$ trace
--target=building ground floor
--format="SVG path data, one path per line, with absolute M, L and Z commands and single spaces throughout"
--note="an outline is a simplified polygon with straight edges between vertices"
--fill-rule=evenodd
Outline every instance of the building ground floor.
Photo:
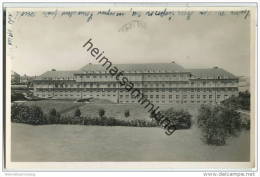
M 174 103 L 192 103 L 196 104 L 212 103 L 218 103 L 232 96 L 238 95 L 238 91 L 237 88 L 170 88 L 166 89 L 142 89 L 139 91 L 144 95 L 146 99 L 153 103 L 165 104 Z M 123 89 L 115 89 L 109 88 L 111 89 L 103 88 L 90 89 L 70 88 L 72 89 L 66 88 L 39 88 L 34 90 L 34 95 L 42 98 L 65 99 L 78 99 L 93 98 L 104 99 L 109 100 L 116 103 L 138 103 L 138 98 L 136 98 L 136 93 L 134 94 Z

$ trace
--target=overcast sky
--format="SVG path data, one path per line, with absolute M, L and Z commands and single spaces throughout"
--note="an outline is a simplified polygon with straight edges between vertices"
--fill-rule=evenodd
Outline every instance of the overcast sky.
M 129 16 L 120 17 L 106 16 L 94 16 L 92 20 L 87 23 L 85 18 L 77 16 L 71 18 L 58 16 L 54 19 L 44 17 L 39 15 L 33 18 L 26 17 L 20 18 L 11 26 L 14 34 L 14 45 L 12 51 L 12 69 L 20 74 L 34 75 L 38 75 L 54 68 L 58 70 L 76 70 L 91 62 L 96 63 L 92 57 L 81 46 L 91 38 L 94 45 L 104 52 L 104 55 L 114 63 L 169 63 L 173 60 L 185 68 L 211 68 L 214 66 L 218 66 L 239 76 L 244 75 L 249 76 L 250 42 L 250 18 L 245 19 L 241 16 L 230 16 L 232 15 L 220 16 L 214 15 L 206 16 L 192 15 L 190 21 L 181 16 L 176 16 L 170 22 L 167 18 L 142 16 L 141 18 Z M 136 27 L 124 32 L 119 32 L 119 29 L 125 24 L 134 22 L 131 20 L 138 20 L 147 27 Z

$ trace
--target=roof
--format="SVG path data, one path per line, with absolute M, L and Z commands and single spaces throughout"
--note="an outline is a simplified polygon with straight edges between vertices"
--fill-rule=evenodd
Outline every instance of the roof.
M 74 73 L 79 72 L 77 71 L 48 71 L 44 73 L 36 78 L 37 79 L 57 78 L 66 78 L 70 77 L 68 78 L 73 78 Z
M 224 70 L 224 69 L 216 67 L 212 68 L 202 69 L 185 69 L 189 72 L 191 72 L 191 74 L 195 77 L 193 78 L 208 79 L 219 79 L 217 78 L 224 79 L 235 79 L 239 78 L 237 77 L 231 73 Z
M 126 72 L 150 72 L 148 71 L 155 72 L 163 72 L 172 71 L 176 72 L 185 71 L 185 69 L 181 66 L 175 63 L 143 63 L 139 64 L 116 64 L 112 65 L 115 66 L 119 69 Z M 106 66 L 108 66 L 109 65 L 103 66 L 100 64 L 89 64 L 79 69 L 82 71 L 92 72 L 93 71 L 104 71 L 106 70 Z
M 237 77 L 229 72 L 228 72 L 221 68 L 216 67 L 212 68 L 202 69 L 185 69 L 181 66 L 175 63 L 149 63 L 145 64 L 115 64 L 114 66 L 118 67 L 121 70 L 127 72 L 189 72 L 194 76 L 191 78 L 196 79 L 196 78 L 205 79 L 218 79 L 219 76 L 220 78 L 221 79 L 235 79 L 239 78 Z M 79 69 L 81 70 L 73 71 L 48 71 L 37 77 L 36 80 L 39 79 L 62 78 L 73 78 L 75 73 L 90 72 L 94 72 L 105 71 L 105 67 L 100 64 L 89 64 Z

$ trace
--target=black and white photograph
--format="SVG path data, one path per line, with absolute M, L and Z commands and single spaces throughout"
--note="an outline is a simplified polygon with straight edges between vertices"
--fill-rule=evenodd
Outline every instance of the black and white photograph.
M 201 6 L 191 7 L 151 6 L 77 6 L 63 7 L 59 6 L 37 7 L 36 3 L 34 7 L 7 7 L 5 13 L 5 48 L 6 52 L 5 69 L 6 113 L 5 122 L 6 143 L 5 148 L 6 168 L 15 169 L 38 169 L 57 168 L 65 170 L 69 168 L 98 169 L 106 168 L 115 169 L 146 169 L 155 170 L 180 168 L 181 164 L 188 168 L 206 167 L 233 168 L 255 168 L 256 98 L 256 57 L 255 53 L 256 33 L 256 6 L 228 7 L 205 7 Z

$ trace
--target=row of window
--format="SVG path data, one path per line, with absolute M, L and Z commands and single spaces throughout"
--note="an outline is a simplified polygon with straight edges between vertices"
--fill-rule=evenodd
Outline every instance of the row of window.
M 178 103 L 178 104 L 182 103 L 180 104 L 185 103 L 202 103 L 200 104 L 205 103 L 203 104 L 207 103 L 211 103 L 211 104 L 215 102 L 213 101 L 199 101 L 201 100 L 195 101 L 193 100 L 189 101 L 185 100 L 181 101 L 179 100 L 173 101 L 175 100 L 169 100 L 169 102 L 167 102 L 163 100 L 162 101 L 156 100 L 158 101 L 151 101 L 151 103 L 159 103 L 157 104 L 164 103 Z M 123 101 L 122 99 L 121 101 L 118 102 L 121 103 L 137 103 L 137 101 L 131 100 L 132 101 L 127 100 Z
M 161 88 L 163 89 L 142 89 L 142 92 L 179 92 L 205 92 L 222 91 L 238 91 L 238 88 L 201 88 L 191 89 L 185 88 L 181 89 L 177 88 L 169 88 L 165 89 Z M 36 88 L 36 91 L 41 92 L 54 92 L 52 91 L 59 92 L 82 92 L 80 91 L 87 92 L 115 92 L 118 90 L 116 89 L 109 89 L 105 88 L 93 89 L 89 89 L 83 88 L 85 89 L 80 88 L 76 89 L 78 88 L 59 89 L 47 88 Z M 121 87 L 120 92 L 126 92 L 126 91 L 123 87 L 122 89 Z
M 116 88 L 118 87 L 118 84 L 115 83 L 111 84 L 92 83 L 83 83 L 81 84 L 79 83 L 75 85 L 76 84 L 59 83 L 61 84 L 55 83 L 54 86 L 56 88 L 73 88 L 75 86 L 78 88 L 86 87 L 93 88 L 99 88 L 101 84 L 103 86 L 101 87 Z M 165 83 L 161 84 L 157 83 L 145 84 L 147 83 L 143 84 L 136 83 L 135 82 L 134 87 L 169 87 L 178 87 L 185 86 L 183 87 L 189 86 L 189 84 L 171 83 L 167 84 Z M 207 86 L 205 85 L 214 86 L 218 86 L 218 84 L 210 84 L 205 82 L 201 83 L 196 83 L 195 85 L 192 81 L 191 83 L 190 86 Z M 234 83 L 226 82 L 224 83 L 221 84 L 223 85 L 234 85 Z
M 199 98 L 208 99 L 206 98 L 212 99 L 213 97 L 213 95 L 190 95 L 190 99 L 195 99 L 193 98 L 201 99 Z M 136 98 L 135 95 L 120 95 L 119 98 L 122 99 L 130 99 L 128 98 L 134 99 Z M 160 95 L 162 96 L 156 95 L 150 95 L 149 98 L 152 99 L 156 98 L 157 99 L 162 98 L 160 99 L 164 99 L 167 97 L 164 95 Z M 175 95 L 175 98 L 178 99 L 183 98 L 181 99 L 186 99 L 189 97 L 186 95 L 182 95 L 182 98 L 181 95 Z M 75 96 L 74 94 L 54 94 L 54 96 Z M 111 96 L 116 97 L 116 96 L 114 93 L 113 95 L 107 94 L 108 95 L 103 94 L 101 95 L 96 95 L 98 97 L 100 96 L 105 97 L 105 96 L 109 97 Z M 41 97 L 49 96 L 53 96 L 52 94 L 35 94 L 38 96 L 43 96 Z M 173 95 L 169 95 L 168 98 L 170 99 L 174 99 L 174 97 Z M 96 96 L 94 95 L 81 95 L 83 96 L 87 96 L 91 97 Z M 216 95 L 217 98 L 221 98 L 221 95 Z M 227 96 L 229 95 L 224 95 L 225 98 L 229 97 Z M 79 93 L 77 96 L 81 96 Z M 144 96 L 147 98 L 148 100 L 148 96 Z M 232 96 L 234 96 L 233 94 Z
M 159 77 L 159 78 L 163 77 L 161 78 L 174 77 L 182 77 L 187 78 L 192 75 L 184 74 L 175 74 L 169 73 L 167 74 L 150 74 L 138 75 L 128 76 L 130 75 L 125 75 L 125 76 L 130 78 L 133 77 L 146 77 L 151 78 L 149 77 L 155 78 Z M 96 74 L 92 75 L 89 74 L 85 75 L 81 75 L 78 77 L 83 79 L 84 78 L 114 78 L 114 77 L 108 74 L 106 75 L 97 74 L 95 75 Z
M 208 99 L 206 98 L 212 99 L 213 97 L 213 95 L 190 95 L 191 96 L 188 98 L 195 99 L 193 98 L 201 99 L 199 98 Z M 167 97 L 164 95 L 150 95 L 149 98 L 152 99 L 156 98 L 157 99 L 162 98 L 160 99 L 164 99 Z M 177 99 L 184 98 L 182 99 L 186 99 L 189 97 L 186 95 L 175 95 L 175 98 Z M 120 95 L 120 96 L 121 99 L 125 98 L 127 99 L 131 97 L 131 98 L 135 98 L 135 96 L 134 95 L 128 96 L 130 95 Z M 174 99 L 174 96 L 173 95 L 169 95 L 168 98 L 170 99 Z M 221 98 L 221 95 L 216 95 L 217 98 Z M 226 98 L 230 95 L 224 95 L 225 99 Z M 148 97 L 147 95 L 146 98 Z M 232 96 L 234 96 L 233 94 Z

